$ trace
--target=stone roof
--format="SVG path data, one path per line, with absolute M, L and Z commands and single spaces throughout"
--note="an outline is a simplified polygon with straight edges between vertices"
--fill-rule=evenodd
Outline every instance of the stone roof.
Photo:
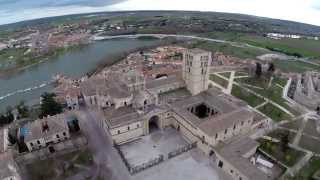
M 20 179 L 20 176 L 19 176 L 16 164 L 13 159 L 11 155 L 8 153 L 2 153 L 4 154 L 0 154 L 0 179 L 3 179 L 14 176 L 15 177 L 19 179 Z
M 80 96 L 81 92 L 79 87 L 69 84 L 63 84 L 54 89 L 55 95 L 56 93 L 58 97 L 59 96 L 66 97 L 68 95 L 72 97 L 76 97 Z
M 107 79 L 96 77 L 91 78 L 84 82 L 80 85 L 81 91 L 85 96 L 93 96 L 98 94 L 101 95 L 106 96 L 110 96 L 116 98 L 125 98 L 130 96 L 131 95 L 126 85 L 120 81 L 119 77 L 117 77 L 113 76 Z
M 65 114 L 59 114 L 57 115 L 48 117 L 43 119 L 39 119 L 31 123 L 24 125 L 26 126 L 23 127 L 27 129 L 27 133 L 25 135 L 25 142 L 27 142 L 43 138 L 45 139 L 52 136 L 52 135 L 69 130 L 68 127 Z M 45 131 L 43 131 L 43 128 L 42 128 L 44 124 L 47 124 L 49 128 L 49 130 Z
M 111 107 L 111 108 L 104 109 L 104 114 L 106 119 L 107 125 L 108 123 L 109 128 L 114 128 L 129 124 L 142 120 L 142 117 L 134 108 L 130 107 L 121 107 L 117 109 Z
M 185 109 L 190 106 L 199 104 L 204 103 L 219 110 L 220 113 L 225 113 L 230 112 L 238 108 L 239 107 L 246 106 L 247 104 L 240 100 L 224 94 L 218 90 L 212 88 L 195 96 L 193 96 L 187 99 L 173 103 L 174 107 L 177 108 L 183 108 Z
M 181 76 L 182 75 L 174 74 L 176 75 L 171 75 L 165 78 L 163 78 L 148 80 L 146 83 L 146 88 L 152 91 L 157 91 L 159 89 L 163 88 L 163 87 L 172 85 L 176 83 L 179 83 L 184 84 L 184 82 Z
M 172 103 L 172 108 L 176 113 L 189 122 L 195 127 L 199 128 L 205 132 L 208 136 L 214 136 L 217 132 L 222 131 L 232 126 L 240 121 L 244 120 L 253 119 L 253 113 L 246 108 L 247 104 L 240 100 L 224 94 L 216 89 L 210 89 L 206 91 L 199 94 L 195 96 L 190 97 L 183 100 Z M 218 114 L 201 119 L 186 109 L 193 106 L 199 105 L 201 104 L 205 104 L 218 111 Z
M 254 118 L 253 117 L 253 113 L 250 111 L 244 108 L 241 108 L 241 109 L 234 111 L 230 113 L 223 114 L 219 116 L 215 117 L 210 117 L 206 120 L 203 121 L 199 126 L 200 129 L 208 135 L 210 136 L 214 136 L 217 133 L 226 129 L 234 126 L 234 124 L 237 124 L 242 121 L 243 121 Z
M 93 77 L 95 78 L 91 78 L 81 83 L 80 86 L 81 92 L 86 96 L 92 96 L 96 95 L 98 87 L 100 88 L 106 86 L 107 86 L 105 79 L 97 77 Z
M 259 146 L 259 143 L 252 139 L 247 137 L 245 137 L 232 142 L 226 145 L 222 145 L 217 147 L 217 152 L 221 157 L 227 161 L 235 168 L 249 179 L 254 180 L 258 178 L 260 180 L 271 180 L 271 177 L 268 177 L 268 175 L 264 173 L 251 163 L 249 158 L 251 158 L 247 156 L 251 156 L 254 154 L 247 154 L 251 151 Z

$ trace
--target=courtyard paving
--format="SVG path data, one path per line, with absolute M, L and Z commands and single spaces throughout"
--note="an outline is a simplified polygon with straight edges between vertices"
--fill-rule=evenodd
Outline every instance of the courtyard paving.
M 132 175 L 132 180 L 231 180 L 231 177 L 225 174 L 219 169 L 216 166 L 213 159 L 211 159 L 206 156 L 198 149 L 194 149 L 184 153 L 176 157 L 166 161 L 158 165 L 141 172 L 133 176 Z
M 158 157 L 162 154 L 166 158 L 168 153 L 173 151 L 188 144 L 188 142 L 183 138 L 179 132 L 172 128 L 167 128 L 163 130 L 156 130 L 150 134 L 142 137 L 135 141 L 121 145 L 120 148 L 128 162 L 132 165 L 140 165 Z

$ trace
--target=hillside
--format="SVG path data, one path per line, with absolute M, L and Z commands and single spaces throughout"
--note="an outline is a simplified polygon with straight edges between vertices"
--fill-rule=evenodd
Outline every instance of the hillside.
M 223 31 L 231 31 L 261 34 L 271 32 L 275 32 L 291 34 L 314 35 L 320 35 L 320 27 L 318 26 L 295 22 L 254 16 L 240 14 L 209 12 L 172 11 L 133 11 L 131 12 L 109 12 L 73 15 L 45 18 L 0 26 L 0 30 L 3 30 L 38 26 L 45 28 L 61 23 L 78 21 L 89 20 L 103 22 L 104 20 L 108 21 L 109 19 L 121 17 L 125 23 L 133 23 L 158 25 L 168 29 L 173 32 L 177 31 L 198 32 Z

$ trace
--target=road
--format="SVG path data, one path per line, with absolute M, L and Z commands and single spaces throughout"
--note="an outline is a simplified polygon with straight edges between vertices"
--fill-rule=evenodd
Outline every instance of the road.
M 255 46 L 245 43 L 235 42 L 217 39 L 203 37 L 188 35 L 169 34 L 136 34 L 132 35 L 126 35 L 108 36 L 98 36 L 100 35 L 93 36 L 93 38 L 92 39 L 97 41 L 100 40 L 114 39 L 121 38 L 136 38 L 149 36 L 156 37 L 161 39 L 167 37 L 171 37 L 183 39 L 194 39 L 198 40 L 205 41 L 220 43 L 225 43 L 235 47 L 242 47 L 253 48 L 261 50 L 265 50 L 269 51 L 267 49 Z
M 102 118 L 97 111 L 85 109 L 78 112 L 80 124 L 82 128 L 83 133 L 85 134 L 88 139 L 88 147 L 93 152 L 94 160 L 98 167 L 96 173 L 96 177 L 101 176 L 109 180 L 127 180 L 131 178 L 128 171 L 121 159 L 118 153 L 114 148 L 110 139 L 111 139 L 104 131 L 99 125 L 100 120 Z
M 133 35 L 124 35 L 110 36 L 106 36 L 94 35 L 92 38 L 92 40 L 96 41 L 101 40 L 111 39 L 122 38 L 136 38 L 148 36 L 156 37 L 161 39 L 167 37 L 171 37 L 185 39 L 194 39 L 198 40 L 205 41 L 220 43 L 225 43 L 235 47 L 250 48 L 252 48 L 264 51 L 269 51 L 270 53 L 270 50 L 268 49 L 256 46 L 241 42 L 226 41 L 226 40 L 217 39 L 202 37 L 190 35 L 167 34 L 135 34 Z M 289 56 L 283 53 L 277 52 L 274 53 L 286 56 L 287 56 L 289 61 L 292 61 L 292 59 L 296 61 L 300 61 L 306 63 L 317 66 L 320 66 L 320 64 L 308 61 L 308 59 L 306 58 L 300 58 L 292 56 Z

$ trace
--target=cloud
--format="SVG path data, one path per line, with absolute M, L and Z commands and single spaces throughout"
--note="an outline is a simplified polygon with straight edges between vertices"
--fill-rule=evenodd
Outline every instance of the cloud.
M 117 9 L 132 10 L 154 10 L 158 9 L 167 10 L 187 10 L 210 11 L 227 12 L 253 15 L 273 18 L 289 20 L 307 23 L 311 24 L 320 25 L 320 11 L 312 8 L 312 4 L 314 0 L 268 0 L 267 2 L 264 0 L 151 0 L 129 0 L 122 3 L 116 4 L 111 6 Z M 319 3 L 320 0 L 315 0 Z
M 320 11 L 320 0 L 314 0 L 312 4 L 312 7 L 315 9 Z

